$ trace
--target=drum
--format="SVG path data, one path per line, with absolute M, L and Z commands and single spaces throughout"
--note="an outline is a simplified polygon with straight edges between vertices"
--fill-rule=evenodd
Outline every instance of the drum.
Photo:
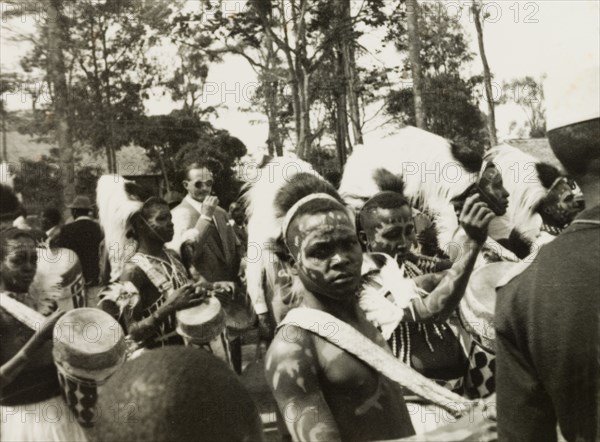
M 227 339 L 226 330 L 225 314 L 219 301 L 213 297 L 209 297 L 207 302 L 194 307 L 177 312 L 177 332 L 185 341 L 186 345 L 201 348 L 213 354 L 231 366 L 231 361 L 229 347 Z
M 504 280 L 506 275 L 513 272 L 520 264 L 502 261 L 484 265 L 473 272 L 468 284 L 465 294 L 459 305 L 459 318 L 463 329 L 461 335 L 468 353 L 469 367 L 465 382 L 466 392 L 471 397 L 486 397 L 495 392 L 495 330 L 494 319 L 496 296 L 496 287 Z
M 58 248 L 38 247 L 38 266 L 32 287 L 32 291 L 42 298 L 56 301 L 59 308 L 66 311 L 81 307 L 85 307 L 85 300 L 84 281 L 81 264 L 75 252 L 71 250 L 63 248 Z
M 54 339 L 53 356 L 57 370 L 63 398 L 80 423 L 84 427 L 92 427 L 99 412 L 96 408 L 98 389 L 121 365 L 125 359 L 126 347 L 123 329 L 110 315 L 98 309 L 86 308 L 81 308 L 69 311 L 59 319 L 54 329 Z

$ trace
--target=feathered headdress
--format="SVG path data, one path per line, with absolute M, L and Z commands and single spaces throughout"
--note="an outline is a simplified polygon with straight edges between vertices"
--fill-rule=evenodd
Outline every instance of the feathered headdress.
M 100 224 L 104 230 L 105 240 L 105 245 L 111 267 L 111 281 L 117 280 L 120 276 L 125 262 L 134 255 L 137 249 L 137 242 L 132 235 L 131 217 L 143 207 L 144 201 L 152 195 L 133 182 L 129 181 L 118 175 L 104 175 L 99 179 L 97 187 L 97 204 Z
M 277 277 L 277 273 L 283 264 L 279 254 L 283 241 L 282 234 L 283 228 L 291 219 L 290 213 L 296 210 L 301 202 L 314 198 L 313 194 L 320 192 L 324 189 L 331 189 L 330 193 L 335 194 L 341 205 L 341 199 L 333 187 L 318 174 L 309 163 L 292 157 L 276 157 L 265 162 L 253 183 L 249 183 L 243 196 L 248 220 L 248 259 L 246 273 L 248 292 L 259 314 L 260 304 L 266 308 L 263 284 L 263 274 L 266 278 L 266 282 L 272 287 Z M 302 177 L 311 179 L 297 179 Z

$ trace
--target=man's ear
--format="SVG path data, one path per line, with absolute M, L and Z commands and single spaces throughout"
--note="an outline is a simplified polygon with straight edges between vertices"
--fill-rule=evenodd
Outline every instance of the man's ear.
M 365 250 L 367 249 L 367 235 L 365 231 L 363 230 L 359 230 L 357 233 L 359 241 Z
M 190 181 L 186 180 L 182 180 L 182 182 L 183 188 L 187 190 L 187 183 Z

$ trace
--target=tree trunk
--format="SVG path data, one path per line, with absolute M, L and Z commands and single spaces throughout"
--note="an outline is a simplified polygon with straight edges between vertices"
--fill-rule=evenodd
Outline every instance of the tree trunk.
M 6 123 L 6 114 L 4 102 L 3 100 L 0 100 L 1 111 L 2 121 L 2 161 L 4 162 L 8 162 L 7 146 Z
M 488 116 L 488 129 L 491 146 L 494 146 L 498 144 L 496 132 L 495 115 L 494 100 L 491 82 L 491 74 L 485 51 L 483 39 L 483 30 L 481 18 L 481 8 L 479 2 L 474 2 L 472 8 L 477 34 L 479 48 L 483 66 L 484 76 L 484 82 L 489 115 Z
M 338 0 L 338 5 L 340 8 L 340 15 L 342 24 L 340 44 L 343 68 L 343 76 L 345 83 L 348 107 L 354 142 L 356 144 L 363 144 L 362 128 L 360 118 L 360 108 L 357 90 L 359 86 L 356 73 L 356 65 L 354 47 L 354 41 L 352 33 L 352 21 L 350 7 L 350 0 Z
M 418 27 L 418 20 L 419 12 L 417 0 L 407 0 L 407 11 L 408 33 L 409 53 L 413 79 L 413 88 L 415 112 L 417 128 L 426 129 L 426 117 L 423 104 L 422 77 L 422 70 L 420 56 L 420 45 Z
M 166 192 L 170 192 L 170 186 L 167 171 L 162 155 L 158 150 L 156 146 L 152 146 L 158 159 L 162 174 L 165 181 L 165 184 Z
M 268 136 L 267 145 L 270 156 L 281 156 L 283 144 L 281 139 L 281 135 L 279 125 L 278 116 L 277 97 L 277 93 L 278 84 L 268 81 L 263 84 L 264 85 L 266 105 L 267 109 L 266 110 L 268 121 Z
M 348 150 L 348 139 L 349 141 L 348 130 L 347 95 L 348 89 L 344 83 L 334 90 L 336 103 L 335 108 L 336 115 L 334 119 L 335 121 L 336 134 L 335 138 L 337 154 L 340 167 L 342 171 L 347 158 Z M 336 76 L 343 79 L 347 61 L 345 57 L 343 44 L 340 40 L 336 53 Z
M 105 153 L 107 161 L 107 169 L 108 173 L 114 173 L 114 166 L 113 159 L 110 146 L 106 144 L 105 149 Z
M 66 21 L 62 13 L 62 0 L 49 0 L 48 7 L 49 46 L 48 50 L 49 64 L 49 76 L 55 92 L 53 103 L 58 145 L 60 153 L 60 161 L 62 170 L 61 177 L 63 189 L 63 204 L 71 202 L 75 196 L 75 181 L 70 172 L 73 167 L 74 156 L 70 126 L 68 94 L 63 51 L 64 45 L 63 34 Z
M 311 142 L 310 113 L 309 87 L 308 78 L 305 72 L 302 72 L 302 81 L 301 85 L 298 89 L 299 94 L 300 114 L 300 126 L 299 137 L 296 153 L 300 159 L 304 159 L 309 154 Z

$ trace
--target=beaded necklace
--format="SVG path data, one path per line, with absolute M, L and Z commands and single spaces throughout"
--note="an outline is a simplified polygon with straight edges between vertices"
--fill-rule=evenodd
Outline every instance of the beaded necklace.
M 392 348 L 393 354 L 405 363 L 410 364 L 411 358 L 411 340 L 409 324 L 405 322 L 401 322 L 392 335 Z M 404 276 L 410 278 L 414 278 L 425 273 L 416 265 L 408 260 L 403 263 L 404 269 Z M 417 326 L 418 331 L 424 334 L 425 340 L 430 351 L 433 353 L 435 350 L 430 341 L 427 324 L 419 323 Z M 440 339 L 444 339 L 442 332 L 448 328 L 445 324 L 431 324 L 434 332 Z M 398 340 L 400 340 L 400 345 L 398 348 Z

